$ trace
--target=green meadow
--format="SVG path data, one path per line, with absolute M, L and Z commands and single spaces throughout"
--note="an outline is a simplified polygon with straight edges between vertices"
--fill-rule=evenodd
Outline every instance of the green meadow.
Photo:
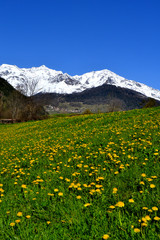
M 54 117 L 46 120 L 5 125 L 0 125 L 0 240 L 79 240 L 83 239 L 90 240 L 95 239 L 128 240 L 135 239 L 156 240 L 160 238 L 160 134 L 160 108 L 147 109 L 90 115 Z

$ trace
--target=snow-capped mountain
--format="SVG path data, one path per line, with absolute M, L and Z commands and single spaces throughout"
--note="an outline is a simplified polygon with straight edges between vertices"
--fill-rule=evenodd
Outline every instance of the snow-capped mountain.
M 80 76 L 79 75 L 71 76 L 63 72 L 50 69 L 43 65 L 39 67 L 25 68 L 19 68 L 16 66 L 5 64 L 0 65 L 0 76 L 8 81 L 13 87 L 17 88 L 18 85 L 22 87 L 26 83 L 33 85 L 35 85 L 34 93 L 42 92 L 45 93 L 59 93 L 68 94 L 77 92 L 81 92 L 88 89 L 104 85 L 104 84 L 117 86 L 118 87 L 130 89 L 143 94 L 148 97 L 151 97 L 160 100 L 160 91 L 152 88 L 146 85 L 132 80 L 128 80 L 106 69 L 105 70 L 89 72 Z M 28 88 L 26 95 L 32 95 Z

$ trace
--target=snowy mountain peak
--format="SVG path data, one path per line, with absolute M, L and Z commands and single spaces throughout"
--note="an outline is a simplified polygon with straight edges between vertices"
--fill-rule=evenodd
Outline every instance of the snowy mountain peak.
M 0 76 L 8 81 L 13 87 L 17 88 L 18 85 L 22 87 L 25 82 L 32 84 L 32 83 L 36 85 L 34 93 L 42 92 L 53 93 L 60 93 L 67 94 L 75 92 L 81 92 L 87 89 L 96 87 L 101 86 L 104 84 L 113 85 L 119 87 L 130 89 L 141 93 L 149 97 L 156 98 L 154 99 L 160 100 L 160 91 L 147 86 L 147 85 L 131 80 L 128 80 L 106 69 L 99 71 L 94 71 L 90 72 L 80 75 L 71 76 L 66 73 L 61 72 L 63 71 L 58 71 L 50 69 L 44 65 L 39 67 L 25 68 L 19 68 L 14 65 L 2 64 L 0 67 Z M 30 91 L 25 94 L 30 95 Z

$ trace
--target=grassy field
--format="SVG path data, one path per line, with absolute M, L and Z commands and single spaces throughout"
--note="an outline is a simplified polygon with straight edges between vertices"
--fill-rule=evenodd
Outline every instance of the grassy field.
M 160 140 L 160 108 L 149 109 L 121 112 L 68 117 L 56 117 L 47 120 L 9 125 L 0 125 L 0 207 L 0 239 L 23 240 L 69 240 L 94 239 L 98 240 L 105 239 L 119 240 L 132 239 L 138 240 L 143 239 L 147 240 L 160 239 Z

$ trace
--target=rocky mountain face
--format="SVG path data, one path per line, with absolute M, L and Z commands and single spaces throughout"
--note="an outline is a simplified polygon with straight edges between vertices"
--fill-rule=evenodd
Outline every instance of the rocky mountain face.
M 71 76 L 66 73 L 61 73 L 63 72 L 50 69 L 43 65 L 44 66 L 29 68 L 19 68 L 16 66 L 4 64 L 0 66 L 0 76 L 8 81 L 13 87 L 17 88 L 17 86 L 23 88 L 26 82 L 31 85 L 34 84 L 34 94 L 41 93 L 48 93 L 67 94 L 80 93 L 85 90 L 94 88 L 99 87 L 105 85 L 113 86 L 131 90 L 142 94 L 148 97 L 160 100 L 160 91 L 152 88 L 144 84 L 136 82 L 132 80 L 128 80 L 106 69 L 105 70 L 89 72 L 84 74 L 80 76 L 79 75 Z M 26 91 L 26 95 L 31 95 L 30 90 Z

